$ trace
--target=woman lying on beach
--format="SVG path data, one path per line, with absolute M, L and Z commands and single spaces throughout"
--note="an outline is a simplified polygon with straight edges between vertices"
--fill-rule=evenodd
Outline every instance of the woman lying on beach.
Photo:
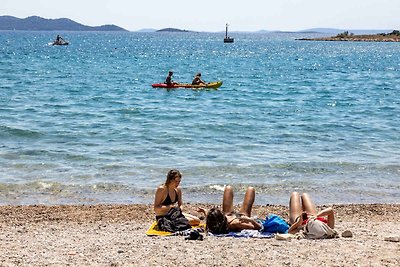
M 335 221 L 334 216 L 334 212 L 332 208 L 327 208 L 317 213 L 316 208 L 310 197 L 306 192 L 301 195 L 297 192 L 293 192 L 291 195 L 289 205 L 289 210 L 290 222 L 291 226 L 288 231 L 288 232 L 292 234 L 296 233 L 305 226 L 309 226 L 308 222 L 311 220 L 318 221 L 324 223 L 319 225 L 326 229 L 322 230 L 330 232 L 330 230 L 323 225 L 327 225 L 332 231 L 334 228 Z M 305 233 L 311 232 L 311 229 L 306 229 Z
M 204 213 L 206 217 L 206 224 L 207 230 L 214 234 L 223 234 L 228 232 L 233 231 L 237 232 L 246 229 L 250 229 L 259 230 L 263 227 L 261 224 L 251 217 L 251 212 L 252 208 L 255 198 L 255 189 L 252 187 L 248 187 L 239 213 L 234 212 L 233 205 L 233 191 L 232 187 L 228 185 L 224 188 L 223 203 L 223 207 L 222 212 L 220 209 L 214 208 L 210 209 L 207 213 L 204 208 L 199 208 L 198 211 Z
M 156 216 L 157 221 L 162 218 L 166 216 L 170 211 L 172 209 L 176 208 L 182 211 L 182 192 L 180 187 L 179 187 L 182 177 L 181 173 L 177 170 L 173 169 L 168 172 L 166 180 L 164 184 L 160 185 L 157 189 L 155 194 L 154 209 Z M 185 213 L 182 214 L 185 216 L 191 226 L 196 226 L 200 224 L 200 219 L 195 216 Z

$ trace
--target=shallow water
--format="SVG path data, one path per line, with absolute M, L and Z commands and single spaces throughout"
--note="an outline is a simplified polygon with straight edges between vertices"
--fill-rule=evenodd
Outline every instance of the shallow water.
M 320 203 L 398 203 L 400 195 L 400 97 L 400 56 L 397 43 L 323 42 L 310 42 L 294 40 L 307 35 L 291 34 L 237 34 L 234 44 L 223 44 L 221 34 L 193 33 L 92 33 L 67 32 L 61 35 L 71 42 L 69 46 L 49 46 L 55 32 L 0 32 L 0 200 L 0 204 L 121 203 L 152 203 L 155 187 L 164 181 L 169 168 L 181 169 L 185 201 L 220 203 L 223 185 L 232 184 L 238 193 L 250 185 L 256 187 L 258 204 L 286 204 L 291 191 L 307 191 Z M 188 83 L 199 70 L 206 81 L 224 80 L 220 90 L 175 90 L 153 89 L 150 84 L 163 81 L 169 69 L 175 70 L 174 80 Z

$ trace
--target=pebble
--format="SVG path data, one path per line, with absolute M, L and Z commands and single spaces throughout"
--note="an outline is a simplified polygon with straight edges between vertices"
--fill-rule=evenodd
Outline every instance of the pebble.
M 395 242 L 400 242 L 400 236 L 388 236 L 384 238 L 384 241 Z
M 347 238 L 352 238 L 353 237 L 353 233 L 349 230 L 346 230 L 342 233 L 342 237 Z

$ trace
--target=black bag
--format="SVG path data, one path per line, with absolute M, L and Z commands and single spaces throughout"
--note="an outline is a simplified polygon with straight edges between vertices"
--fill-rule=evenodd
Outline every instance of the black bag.
M 157 223 L 158 229 L 162 231 L 173 232 L 181 231 L 186 230 L 191 228 L 191 227 L 187 218 L 185 217 L 180 209 L 176 207 L 170 209 L 166 215 L 158 220 Z

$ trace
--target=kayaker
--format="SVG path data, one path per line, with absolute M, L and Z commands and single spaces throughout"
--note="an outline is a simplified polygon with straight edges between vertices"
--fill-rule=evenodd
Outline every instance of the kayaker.
M 52 43 L 55 45 L 60 45 L 64 43 L 66 43 L 66 41 L 59 35 L 57 35 L 56 40 Z
M 206 82 L 204 82 L 201 78 L 201 73 L 199 73 L 201 72 L 197 73 L 192 82 L 192 85 L 199 85 L 206 84 Z
M 178 84 L 178 83 L 173 81 L 172 79 L 173 73 L 173 71 L 169 71 L 167 78 L 166 76 L 165 84 L 170 85 Z
M 59 35 L 57 35 L 56 39 L 56 43 L 58 44 L 62 43 L 60 42 L 63 41 L 63 38 Z

